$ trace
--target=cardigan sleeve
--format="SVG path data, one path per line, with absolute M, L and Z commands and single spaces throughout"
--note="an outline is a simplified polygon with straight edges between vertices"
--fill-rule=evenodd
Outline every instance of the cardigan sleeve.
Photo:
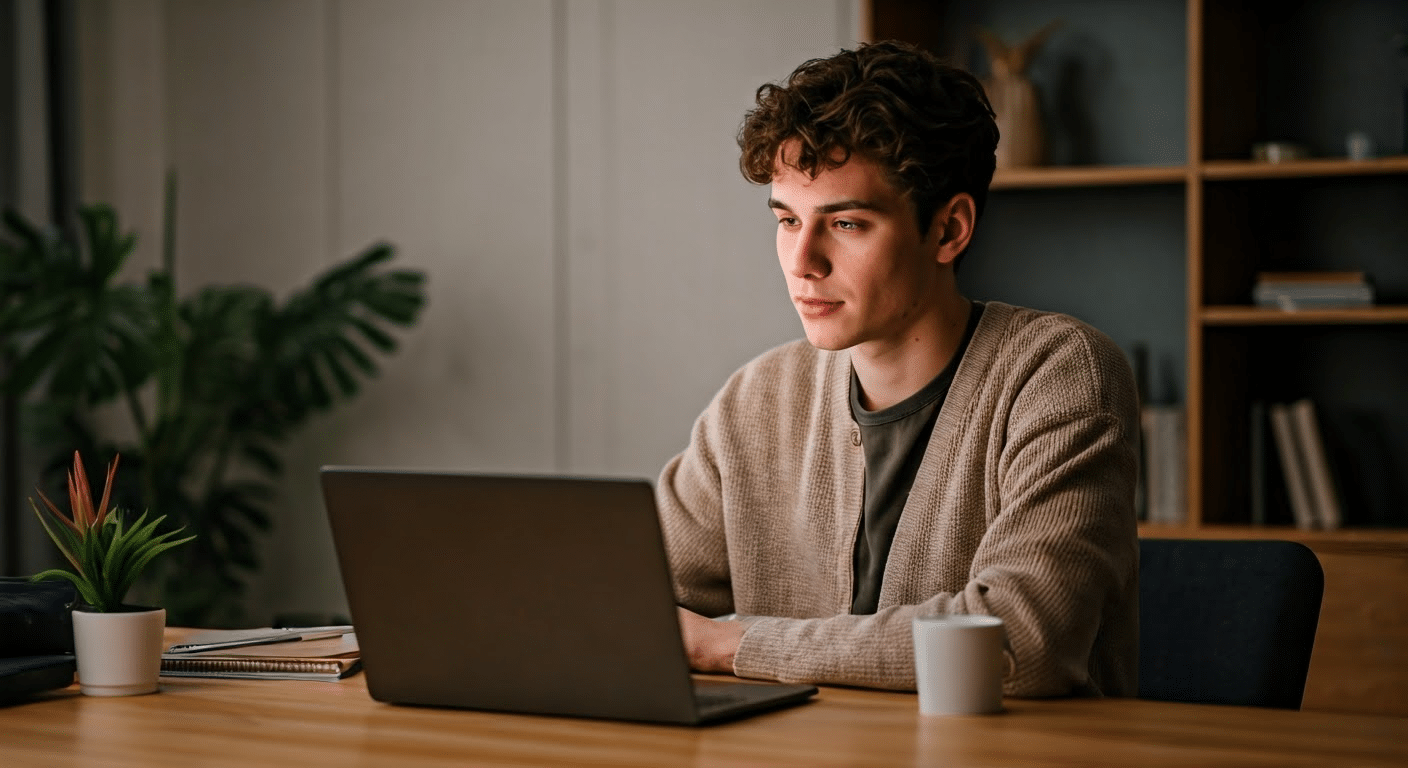
M 655 495 L 676 597 L 680 605 L 706 616 L 724 615 L 733 611 L 728 555 L 723 520 L 719 472 L 709 440 L 710 423 L 707 411 L 696 420 L 688 446 L 665 465 L 656 485 Z
M 1130 600 L 1137 599 L 1137 536 L 1133 510 L 1138 424 L 1132 377 L 1117 348 L 1065 336 L 1066 347 L 1025 372 L 996 421 L 983 427 L 988 445 L 963 443 L 962 450 L 996 458 L 964 458 L 976 462 L 973 482 L 982 484 L 974 503 L 992 508 L 977 515 L 971 534 L 977 539 L 966 585 L 930 596 L 916 604 L 889 606 L 872 615 L 799 619 L 770 617 L 751 621 L 735 659 L 735 672 L 743 677 L 912 690 L 915 686 L 911 622 L 919 614 L 980 612 L 1004 619 L 1012 662 L 1003 690 L 1012 697 L 1131 692 L 1132 675 L 1102 674 L 1092 652 L 1109 619 L 1128 628 Z M 1115 642 L 1133 647 L 1136 636 L 1121 636 Z M 1133 656 L 1114 666 L 1130 669 Z M 1101 690 L 1101 676 L 1113 690 Z

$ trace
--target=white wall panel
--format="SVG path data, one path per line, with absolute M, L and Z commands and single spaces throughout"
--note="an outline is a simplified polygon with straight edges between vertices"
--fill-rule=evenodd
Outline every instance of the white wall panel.
M 385 375 L 391 398 L 367 400 L 359 411 L 362 419 L 381 428 L 352 439 L 344 454 L 358 460 L 472 468 L 549 469 L 552 446 L 553 221 L 549 2 L 468 3 L 450 0 L 397 3 L 369 0 L 341 3 L 338 15 L 338 248 L 349 252 L 374 239 L 387 238 L 398 246 L 401 262 L 427 271 L 430 304 Z
M 77 15 L 80 82 L 81 184 L 83 203 L 113 203 L 123 227 L 138 232 L 138 243 L 125 273 L 137 279 L 160 262 L 164 178 L 168 167 L 166 61 L 163 3 L 158 0 L 84 0 Z
M 340 584 L 324 577 L 337 573 L 316 480 L 317 466 L 329 463 L 530 471 L 551 469 L 553 440 L 552 182 L 549 6 L 547 2 L 470 3 L 448 0 L 396 3 L 368 0 L 334 4 L 329 17 L 330 79 L 323 89 L 331 113 L 328 142 L 332 252 L 345 256 L 381 238 L 396 244 L 399 264 L 426 272 L 429 302 L 417 327 L 401 335 L 403 348 L 385 362 L 382 375 L 359 398 L 299 438 L 292 457 L 280 532 L 266 580 L 273 609 L 294 610 L 342 603 Z M 432 529 L 435 510 L 408 510 L 407 525 Z
M 177 228 L 178 284 L 185 291 L 209 283 L 254 282 L 282 292 L 329 264 L 326 220 L 328 209 L 326 136 L 329 127 L 323 92 L 327 76 L 325 5 L 321 0 L 291 0 L 275 3 L 251 3 L 240 0 L 203 0 L 199 2 L 168 2 L 165 7 L 166 86 L 168 157 L 179 179 Z
M 852 41 L 853 3 L 793 0 L 789 2 L 606 0 L 572 4 L 568 40 L 570 103 L 584 118 L 569 120 L 573 251 L 570 256 L 574 327 L 591 335 L 572 339 L 573 469 L 655 477 L 668 458 L 684 447 L 693 421 L 732 370 L 771 346 L 802 334 L 774 256 L 775 219 L 766 207 L 767 189 L 752 186 L 739 174 L 736 131 L 758 85 L 782 78 L 806 58 L 828 55 Z

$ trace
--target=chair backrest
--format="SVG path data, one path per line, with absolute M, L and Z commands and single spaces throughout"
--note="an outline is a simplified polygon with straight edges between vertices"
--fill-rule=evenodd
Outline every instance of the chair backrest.
M 1147 699 L 1299 709 L 1302 698 L 1323 595 L 1323 570 L 1314 553 L 1303 544 L 1287 541 L 1140 539 L 1140 630 L 1139 697 Z

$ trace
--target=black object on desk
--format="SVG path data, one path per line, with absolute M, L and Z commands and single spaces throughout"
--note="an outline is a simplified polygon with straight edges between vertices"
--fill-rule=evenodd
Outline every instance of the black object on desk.
M 76 669 L 74 657 L 71 609 L 78 596 L 72 584 L 64 581 L 32 582 L 25 578 L 0 578 L 0 705 L 14 704 L 28 699 L 40 692 L 68 686 L 73 682 Z
M 0 658 L 0 706 L 23 702 L 42 692 L 66 687 L 73 683 L 76 671 L 75 657 L 70 654 L 28 656 L 8 658 Z

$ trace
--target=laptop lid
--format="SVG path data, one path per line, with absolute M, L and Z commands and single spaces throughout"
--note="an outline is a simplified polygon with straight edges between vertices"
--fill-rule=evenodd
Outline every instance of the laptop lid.
M 683 649 L 664 547 L 650 485 L 645 480 L 433 472 L 324 466 L 321 472 L 325 503 L 371 696 L 384 702 L 690 724 L 732 717 L 807 699 L 815 687 L 745 684 L 713 688 L 711 709 L 701 709 Z

